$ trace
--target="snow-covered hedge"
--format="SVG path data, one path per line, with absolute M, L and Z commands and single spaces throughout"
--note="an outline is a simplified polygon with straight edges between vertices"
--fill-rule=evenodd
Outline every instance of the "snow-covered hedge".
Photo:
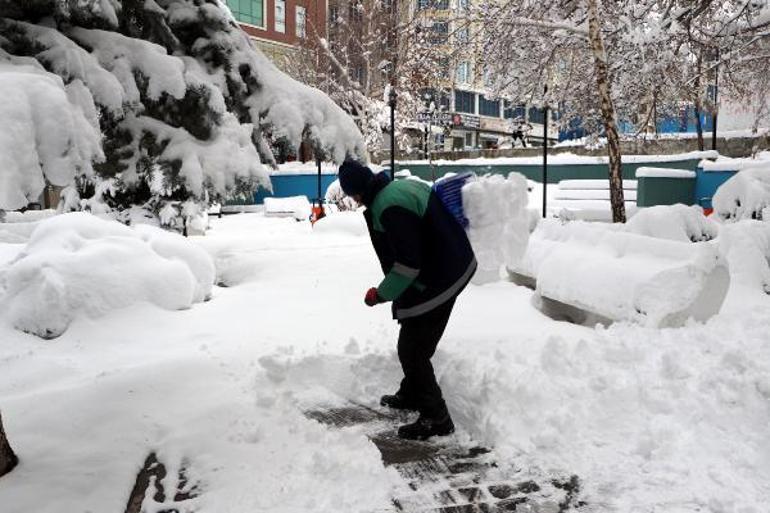
M 462 193 L 463 209 L 469 222 L 468 235 L 478 262 L 478 270 L 474 278 L 474 284 L 500 280 L 501 266 L 505 265 L 509 268 L 515 267 L 525 251 L 529 234 L 529 215 L 527 211 L 528 194 L 526 178 L 517 173 L 510 173 L 507 178 L 500 175 L 490 175 L 473 178 L 463 186 Z
M 720 257 L 717 246 L 708 242 L 694 243 L 660 239 L 621 231 L 597 224 L 577 221 L 564 224 L 556 220 L 543 220 L 530 238 L 527 252 L 520 266 L 513 269 L 536 278 L 538 294 L 614 320 L 624 320 L 655 327 L 679 325 L 690 317 L 703 321 L 718 312 L 726 294 L 729 283 L 729 274 Z
M 60 336 L 77 316 L 97 317 L 109 311 L 142 302 L 147 302 L 168 310 L 186 309 L 210 296 L 215 277 L 215 268 L 210 256 L 202 249 L 181 236 L 145 224 L 131 228 L 114 221 L 107 221 L 85 213 L 70 213 L 44 220 L 35 228 L 22 252 L 13 260 L 0 268 L 0 303 L 4 315 L 18 329 L 46 338 Z
M 712 200 L 715 213 L 724 221 L 732 222 L 743 219 L 770 220 L 770 163 L 760 166 L 741 170 L 719 187 Z

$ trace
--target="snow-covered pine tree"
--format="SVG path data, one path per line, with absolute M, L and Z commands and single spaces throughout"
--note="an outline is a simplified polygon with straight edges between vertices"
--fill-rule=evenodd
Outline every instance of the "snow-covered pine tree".
M 38 195 L 46 181 L 58 185 L 72 185 L 64 193 L 64 208 L 124 211 L 137 205 L 157 215 L 167 224 L 193 215 L 207 202 L 250 192 L 259 185 L 269 187 L 269 178 L 264 165 L 276 164 L 270 146 L 278 142 L 296 147 L 305 140 L 320 154 L 339 162 L 349 155 L 364 156 L 365 150 L 360 133 L 350 118 L 319 91 L 302 85 L 277 70 L 249 41 L 220 0 L 0 0 L 0 92 L 15 91 L 21 106 L 14 110 L 13 100 L 0 99 L 0 117 L 29 128 L 28 133 L 1 142 L 0 154 L 11 155 L 15 166 L 0 166 L 0 183 L 12 185 L 0 197 L 0 208 L 17 208 Z M 44 91 L 25 92 L 25 84 L 51 82 Z M 19 156 L 7 151 L 26 139 L 28 152 Z M 66 114 L 46 120 L 50 103 Z
M 0 477 L 8 473 L 15 467 L 18 462 L 18 458 L 17 457 L 11 448 L 5 433 L 2 421 L 2 417 L 0 414 Z

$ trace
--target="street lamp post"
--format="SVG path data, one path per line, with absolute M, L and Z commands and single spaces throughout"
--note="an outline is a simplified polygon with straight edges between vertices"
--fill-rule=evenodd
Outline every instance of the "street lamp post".
M 714 100 L 712 112 L 712 150 L 717 150 L 717 138 L 718 102 L 719 74 L 720 54 L 719 47 L 716 50 L 716 61 L 714 91 Z
M 548 133 L 548 105 L 547 100 L 548 86 L 544 85 L 544 105 L 543 109 L 544 113 L 543 130 L 543 158 L 542 181 L 543 186 L 542 209 L 542 217 L 546 218 L 547 200 L 547 168 L 548 146 L 547 131 Z
M 395 118 L 396 96 L 394 85 L 391 82 L 389 93 L 391 140 L 390 162 L 391 172 L 391 180 L 394 180 L 395 176 L 395 149 L 396 145 L 395 142 L 396 138 L 395 129 Z

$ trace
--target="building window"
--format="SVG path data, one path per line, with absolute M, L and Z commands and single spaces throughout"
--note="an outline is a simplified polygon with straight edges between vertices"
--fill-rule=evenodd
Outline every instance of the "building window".
M 448 39 L 449 29 L 449 22 L 445 21 L 434 21 L 432 25 L 430 34 L 428 38 L 430 44 L 438 45 L 446 43 Z
M 232 12 L 233 16 L 240 22 L 260 27 L 265 27 L 264 12 L 264 4 L 263 0 L 226 0 L 226 3 Z
M 519 118 L 524 119 L 526 114 L 526 109 L 524 105 L 520 105 L 514 106 L 507 100 L 505 103 L 504 118 L 509 119 L 514 119 Z
M 464 113 L 475 114 L 475 94 L 470 92 L 462 91 L 455 91 L 455 111 Z
M 458 64 L 456 72 L 456 82 L 462 84 L 466 84 L 470 83 L 471 79 L 471 67 L 469 62 L 463 61 Z
M 468 131 L 465 135 L 465 146 L 468 147 L 473 147 L 473 133 Z
M 468 27 L 464 27 L 462 28 L 457 30 L 455 34 L 455 36 L 458 42 L 462 43 L 466 43 L 470 40 L 469 33 L 469 29 Z
M 500 117 L 500 104 L 499 100 L 489 100 L 483 94 L 479 98 L 479 114 L 484 116 L 495 117 Z
M 286 19 L 285 0 L 275 0 L 275 30 L 278 32 L 285 33 L 286 29 L 285 24 Z
M 339 10 L 337 6 L 333 6 L 329 7 L 329 23 L 333 25 L 337 23 L 339 19 Z
M 463 11 L 467 11 L 469 8 L 470 0 L 458 0 L 457 4 L 458 10 Z
M 545 119 L 544 111 L 535 107 L 530 107 L 528 114 L 528 120 L 534 123 L 543 124 Z
M 358 2 L 351 2 L 349 5 L 349 19 L 350 21 L 359 23 L 363 21 L 363 12 L 364 8 L 362 3 Z
M 305 30 L 306 28 L 306 11 L 305 7 L 297 5 L 296 7 L 296 35 L 301 38 L 304 38 L 306 34 Z
M 417 0 L 416 7 L 418 11 L 426 9 L 431 8 L 438 10 L 445 10 L 449 9 L 449 0 Z
M 364 84 L 366 75 L 363 67 L 362 66 L 358 66 L 353 69 L 353 78 L 359 85 L 363 85 Z

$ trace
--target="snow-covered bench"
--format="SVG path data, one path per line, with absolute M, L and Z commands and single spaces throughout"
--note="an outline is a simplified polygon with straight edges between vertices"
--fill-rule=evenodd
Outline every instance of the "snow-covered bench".
M 587 180 L 571 179 L 559 181 L 549 209 L 561 217 L 586 220 L 607 221 L 611 219 L 609 180 Z M 628 213 L 633 214 L 636 208 L 637 190 L 637 180 L 623 180 L 625 206 Z
M 546 313 L 559 315 L 575 322 L 597 322 L 629 321 L 652 327 L 679 327 L 689 318 L 703 321 L 719 312 L 729 285 L 729 275 L 716 246 L 708 242 L 692 243 L 661 239 L 620 231 L 619 227 L 579 222 L 562 223 L 557 220 L 544 220 L 530 237 L 527 250 L 522 259 L 509 273 L 513 281 L 534 287 Z

